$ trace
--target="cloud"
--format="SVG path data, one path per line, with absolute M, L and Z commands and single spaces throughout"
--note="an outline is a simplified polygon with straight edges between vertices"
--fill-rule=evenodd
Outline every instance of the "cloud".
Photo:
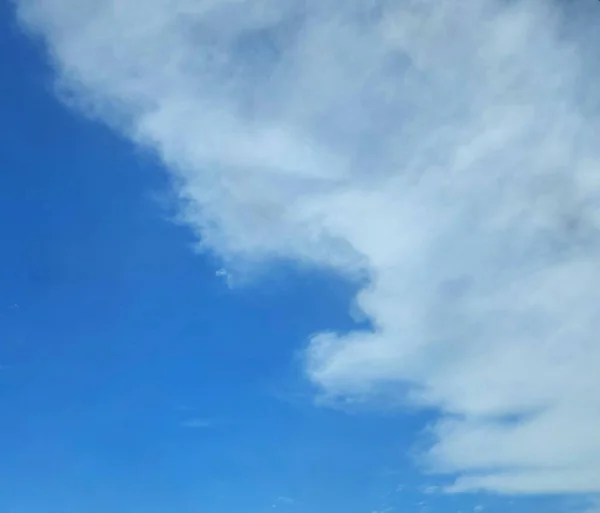
M 600 42 L 592 29 L 600 18 L 597 2 L 570 1 L 568 8 L 548 0 L 408 0 L 402 3 L 390 0 L 146 0 L 142 8 L 132 0 L 17 0 L 21 23 L 44 40 L 57 72 L 57 91 L 69 104 L 111 125 L 136 143 L 157 153 L 173 174 L 181 204 L 181 217 L 198 235 L 203 246 L 221 256 L 229 268 L 280 258 L 323 267 L 366 282 L 355 303 L 372 322 L 372 330 L 318 334 L 310 340 L 306 358 L 307 374 L 327 397 L 371 401 L 391 396 L 440 412 L 440 420 L 429 429 L 433 441 L 422 460 L 428 470 L 457 476 L 451 491 L 487 490 L 505 493 L 600 492 L 600 341 L 600 267 L 598 263 L 600 212 L 600 157 L 597 84 L 600 63 L 590 50 Z
M 182 422 L 182 426 L 187 428 L 204 429 L 210 428 L 214 426 L 214 422 L 209 419 L 199 418 L 190 419 Z
M 215 275 L 223 280 L 228 288 L 231 289 L 235 286 L 234 285 L 235 281 L 231 274 L 230 274 L 226 269 L 222 268 L 216 271 Z
M 297 502 L 293 498 L 285 496 L 278 496 L 271 505 L 271 508 L 279 508 L 277 507 L 287 508 L 293 506 Z
M 585 513 L 600 513 L 600 496 L 597 496 L 588 498 L 586 506 L 584 507 Z
M 290 505 L 294 504 L 295 502 L 296 501 L 292 498 L 287 496 L 280 496 L 276 498 L 276 502 L 283 504 Z

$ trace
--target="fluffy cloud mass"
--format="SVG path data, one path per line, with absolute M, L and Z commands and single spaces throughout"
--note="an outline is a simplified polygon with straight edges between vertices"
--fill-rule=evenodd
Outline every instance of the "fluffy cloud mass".
M 600 80 L 600 63 L 590 50 L 600 46 L 592 27 L 600 22 L 598 2 L 575 1 L 561 5 L 550 0 L 80 0 L 18 0 L 17 13 L 24 26 L 45 41 L 57 71 L 59 90 L 69 102 L 158 154 L 176 179 L 183 219 L 198 233 L 204 245 L 231 262 L 255 262 L 282 258 L 325 267 L 366 281 L 355 302 L 372 323 L 372 330 L 318 334 L 310 340 L 306 357 L 307 375 L 329 396 L 369 401 L 388 393 L 441 413 L 424 461 L 431 470 L 457 476 L 450 490 L 487 490 L 505 493 L 600 492 L 600 150 L 599 95 L 592 90 Z

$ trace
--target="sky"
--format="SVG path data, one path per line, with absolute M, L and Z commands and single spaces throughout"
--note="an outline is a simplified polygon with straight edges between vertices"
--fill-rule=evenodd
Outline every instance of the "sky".
M 600 89 L 600 2 L 583 0 L 148 0 L 14 0 L 0 3 L 0 241 L 0 513 L 265 513 L 597 513 L 600 509 L 600 264 Z

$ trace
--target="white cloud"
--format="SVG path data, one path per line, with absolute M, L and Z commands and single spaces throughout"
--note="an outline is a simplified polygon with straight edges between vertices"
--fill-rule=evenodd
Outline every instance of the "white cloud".
M 291 505 L 295 503 L 296 502 L 295 499 L 292 498 L 287 496 L 280 496 L 276 498 L 276 502 L 287 505 Z
M 223 280 L 228 288 L 231 289 L 234 287 L 234 280 L 230 273 L 226 270 L 226 269 L 222 268 L 216 271 L 215 275 Z
M 431 430 L 434 441 L 424 460 L 432 471 L 458 474 L 452 489 L 507 492 L 600 492 L 600 315 L 600 267 L 597 262 L 600 216 L 600 127 L 593 90 L 600 77 L 599 64 L 588 53 L 600 14 L 597 3 L 571 2 L 565 14 L 550 0 L 406 0 L 146 0 L 142 5 L 132 0 L 21 0 L 16 3 L 21 21 L 46 41 L 59 73 L 60 90 L 69 101 L 158 153 L 177 178 L 183 218 L 229 266 L 277 257 L 322 265 L 351 276 L 368 276 L 368 284 L 355 301 L 372 322 L 374 331 L 315 335 L 307 352 L 307 373 L 327 396 L 371 400 L 390 390 L 417 404 L 438 409 L 443 417 Z
M 275 500 L 271 506 L 271 508 L 284 508 L 284 509 L 288 508 L 292 506 L 296 503 L 295 499 L 285 496 L 280 496 L 275 499 Z

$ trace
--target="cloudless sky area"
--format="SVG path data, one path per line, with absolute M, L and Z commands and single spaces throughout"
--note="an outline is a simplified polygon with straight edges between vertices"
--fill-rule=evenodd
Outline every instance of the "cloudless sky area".
M 253 99 L 239 109 L 263 109 L 258 122 L 292 118 L 311 137 L 283 140 L 271 132 L 238 151 L 235 145 L 247 125 L 211 118 L 218 131 L 238 134 L 205 143 L 219 149 L 194 153 L 207 139 L 201 126 L 196 142 L 187 134 L 179 152 L 177 114 L 164 114 L 174 131 L 158 129 L 162 116 L 142 118 L 146 104 L 133 104 L 123 128 L 103 111 L 95 117 L 61 98 L 59 74 L 66 83 L 82 82 L 73 97 L 95 98 L 94 94 L 117 100 L 147 93 L 107 85 L 123 71 L 75 30 L 105 15 L 83 13 L 92 3 L 81 2 L 81 18 L 65 14 L 79 9 L 76 0 L 0 2 L 0 420 L 0 513 L 470 513 L 590 513 L 598 487 L 586 484 L 577 490 L 528 485 L 517 491 L 492 484 L 449 494 L 444 488 L 471 468 L 459 461 L 446 474 L 428 470 L 422 456 L 437 435 L 435 429 L 446 415 L 469 418 L 471 405 L 451 407 L 453 399 L 402 401 L 406 387 L 364 355 L 353 357 L 326 349 L 322 360 L 314 334 L 374 329 L 356 317 L 355 295 L 366 283 L 359 264 L 354 280 L 356 254 L 365 255 L 367 275 L 387 276 L 386 256 L 405 265 L 396 247 L 387 251 L 370 235 L 386 224 L 371 203 L 360 206 L 358 218 L 372 216 L 374 223 L 359 233 L 338 219 L 356 227 L 354 212 L 335 198 L 326 204 L 340 206 L 335 215 L 321 207 L 312 184 L 296 186 L 311 199 L 287 225 L 244 225 L 256 209 L 287 193 L 296 183 L 256 177 L 257 191 L 234 207 L 227 188 L 206 200 L 207 183 L 193 180 L 211 165 L 232 173 L 236 199 L 255 186 L 244 181 L 264 162 L 258 157 L 263 143 L 270 167 L 282 167 L 281 152 L 295 155 L 282 180 L 304 166 L 354 167 L 333 155 L 347 145 L 357 152 L 355 163 L 368 158 L 385 170 L 404 156 L 386 151 L 394 145 L 380 134 L 397 130 L 372 97 L 359 99 L 380 123 L 357 122 L 367 139 L 359 144 L 344 127 L 366 115 L 348 108 L 338 124 L 321 124 L 318 114 L 281 113 L 279 103 Z M 151 105 L 165 90 L 188 91 L 159 81 L 164 63 L 159 59 L 137 70 L 148 85 Z M 311 211 L 333 236 L 322 243 L 326 259 L 294 220 L 311 218 Z M 351 206 L 380 189 L 366 185 L 359 168 L 351 178 L 340 179 Z M 404 284 L 390 274 L 390 287 L 378 297 L 390 300 L 403 290 L 423 306 L 426 285 Z M 399 334 L 378 298 L 361 309 L 382 331 Z M 114 37 L 125 67 L 144 56 L 121 46 L 123 27 L 107 18 L 107 40 Z M 284 31 L 295 34 L 314 13 L 295 14 L 288 0 L 281 3 Z M 264 64 L 264 44 L 230 35 L 250 48 L 248 61 L 259 71 Z M 246 235 L 260 231 L 282 240 L 297 231 L 299 242 L 275 247 Z M 181 194 L 210 213 L 189 215 L 177 222 Z M 546 458 L 490 465 L 491 467 L 544 469 Z M 311 70 L 290 57 L 286 71 L 299 84 Z M 598 454 L 599 415 L 589 417 L 590 454 Z M 273 98 L 285 97 L 287 78 L 273 70 Z M 415 374 L 397 374 L 427 388 L 432 371 Z M 275 54 L 291 41 L 262 34 Z M 504 380 L 491 385 L 473 378 L 466 387 L 509 389 Z M 211 91 L 188 93 L 214 102 L 235 103 Z M 437 360 L 461 358 L 462 351 L 432 349 Z M 600 478 L 599 468 L 573 463 L 568 472 L 580 471 Z M 124 26 L 137 27 L 128 10 L 136 2 L 122 1 Z M 597 338 L 585 347 L 589 361 L 598 362 Z M 152 1 L 146 8 L 163 16 L 169 2 Z M 440 326 L 452 318 L 431 299 Z M 440 253 L 438 247 L 416 260 L 437 269 L 431 255 Z M 314 105 L 332 105 L 341 99 L 323 93 Z M 430 194 L 406 198 L 407 204 L 428 203 Z M 333 72 L 323 78 L 323 89 L 342 79 Z M 255 88 L 260 80 L 245 68 L 240 72 Z M 525 412 L 510 402 L 505 413 L 517 417 Z M 187 108 L 202 118 L 204 99 Z M 383 383 L 386 399 L 376 398 L 374 382 Z M 364 342 L 386 351 L 386 338 Z M 587 368 L 573 366 L 590 376 L 587 388 L 599 381 Z M 329 45 L 321 33 L 305 44 Z M 237 179 L 235 169 L 248 163 L 251 171 Z M 368 59 L 384 58 L 361 55 L 360 40 L 349 51 Z M 198 24 L 215 32 L 208 15 Z M 54 62 L 48 58 L 48 46 L 56 44 Z M 246 50 L 227 46 L 236 59 Z M 329 195 L 337 178 L 321 187 Z M 399 300 L 397 312 L 413 311 Z M 208 241 L 204 249 L 197 245 L 204 232 Z M 486 444 L 464 450 L 484 453 Z M 307 93 L 298 86 L 293 102 Z M 460 367 L 449 367 L 450 375 L 461 374 Z M 385 66 L 405 66 L 388 58 Z M 451 295 L 463 286 L 452 281 Z M 204 229 L 210 217 L 217 229 Z M 559 317 L 571 311 L 549 309 Z M 416 89 L 435 87 L 425 80 Z M 441 120 L 428 116 L 423 126 Z M 373 202 L 384 210 L 386 198 Z M 314 18 L 330 16 L 326 8 Z M 510 366 L 499 371 L 510 378 Z M 274 205 L 274 215 L 287 219 Z M 396 361 L 393 351 L 383 361 Z M 582 407 L 598 407 L 586 399 Z M 181 134 L 191 129 L 182 121 Z

